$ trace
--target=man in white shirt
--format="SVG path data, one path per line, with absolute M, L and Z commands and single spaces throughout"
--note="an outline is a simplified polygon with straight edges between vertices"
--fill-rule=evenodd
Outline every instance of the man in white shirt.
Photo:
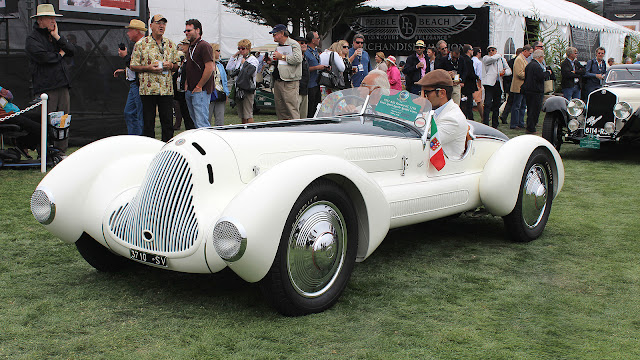
M 495 46 L 488 46 L 487 53 L 483 58 L 483 67 L 482 84 L 485 91 L 484 110 L 483 123 L 489 125 L 489 116 L 492 111 L 492 127 L 497 128 L 499 123 L 499 110 L 501 103 L 501 98 L 503 90 L 503 76 L 512 74 L 511 70 L 502 55 L 498 53 Z
M 441 69 L 437 69 L 429 72 L 420 80 L 416 84 L 421 86 L 421 96 L 426 98 L 431 102 L 434 113 L 435 120 L 440 138 L 441 145 L 446 156 L 451 159 L 458 159 L 463 155 L 465 148 L 466 138 L 469 128 L 466 117 L 457 105 L 450 99 L 453 91 L 453 81 L 450 75 L 447 71 Z

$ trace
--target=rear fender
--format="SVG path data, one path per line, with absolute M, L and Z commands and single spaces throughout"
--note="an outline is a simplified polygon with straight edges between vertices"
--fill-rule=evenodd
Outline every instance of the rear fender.
M 247 241 L 246 249 L 243 256 L 235 262 L 228 262 L 228 266 L 242 278 L 249 282 L 257 282 L 267 274 L 274 260 L 285 224 L 293 205 L 303 190 L 316 179 L 326 178 L 335 182 L 347 192 L 351 199 L 358 217 L 359 230 L 358 257 L 363 260 L 381 243 L 389 229 L 390 219 L 389 205 L 381 189 L 362 169 L 343 159 L 337 157 L 324 155 L 308 155 L 294 158 L 281 163 L 255 178 L 230 202 L 221 215 L 222 218 L 232 218 L 245 229 Z M 215 251 L 212 245 L 207 247 L 207 252 Z
M 508 141 L 494 153 L 485 165 L 480 181 L 480 197 L 486 209 L 495 216 L 506 216 L 514 209 L 520 189 L 521 181 L 525 167 L 532 152 L 539 147 L 545 147 L 552 156 L 554 164 L 552 164 L 554 181 L 553 196 L 557 195 L 561 189 L 564 181 L 564 169 L 562 161 L 558 152 L 549 142 L 539 136 L 529 135 L 522 135 Z

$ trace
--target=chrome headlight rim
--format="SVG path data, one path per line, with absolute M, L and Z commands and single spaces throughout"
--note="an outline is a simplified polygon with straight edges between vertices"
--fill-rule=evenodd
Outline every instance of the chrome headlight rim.
M 625 120 L 629 118 L 632 114 L 633 110 L 631 106 L 631 105 L 624 101 L 619 101 L 614 105 L 613 110 L 613 114 L 615 118 L 621 120 Z
M 573 99 L 568 102 L 567 107 L 567 111 L 571 117 L 577 117 L 583 114 L 586 107 L 586 105 L 582 100 L 578 99 Z
M 609 135 L 612 135 L 615 131 L 615 123 L 611 122 L 606 122 L 603 128 L 605 132 Z
M 54 199 L 52 193 L 49 189 L 42 187 L 38 187 L 33 193 L 31 197 L 30 203 L 30 207 L 32 214 L 37 221 L 43 225 L 47 225 L 51 223 L 54 219 L 56 214 L 56 207 Z M 44 212 L 38 210 L 34 211 L 34 206 L 42 206 L 43 208 L 48 207 Z
M 572 133 L 580 128 L 580 123 L 579 121 L 575 119 L 571 119 L 567 124 L 567 127 Z
M 228 262 L 234 262 L 240 259 L 244 255 L 247 244 L 247 234 L 245 228 L 236 219 L 229 217 L 221 217 L 216 223 L 212 232 L 213 245 L 216 252 L 221 259 Z M 230 235 L 234 237 L 229 239 L 223 235 Z

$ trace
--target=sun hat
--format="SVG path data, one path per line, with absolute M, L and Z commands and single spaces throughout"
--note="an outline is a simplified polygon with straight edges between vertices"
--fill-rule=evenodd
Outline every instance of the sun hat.
M 390 62 L 394 64 L 395 66 L 396 64 L 396 58 L 394 56 L 390 56 L 385 59 L 385 60 Z
M 41 4 L 37 6 L 37 14 L 30 17 L 32 18 L 44 16 L 49 16 L 60 17 L 64 16 L 60 14 L 56 14 L 54 8 L 52 4 Z
M 127 27 L 126 25 L 125 28 L 138 30 L 145 31 L 147 30 L 145 26 L 145 23 L 137 19 L 132 19 Z

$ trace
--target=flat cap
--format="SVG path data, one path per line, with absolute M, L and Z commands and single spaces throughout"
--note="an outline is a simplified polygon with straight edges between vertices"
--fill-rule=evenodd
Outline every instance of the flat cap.
M 453 82 L 451 77 L 447 71 L 440 69 L 436 69 L 425 74 L 416 84 L 422 86 L 435 87 L 442 86 L 446 86 L 453 87 Z

